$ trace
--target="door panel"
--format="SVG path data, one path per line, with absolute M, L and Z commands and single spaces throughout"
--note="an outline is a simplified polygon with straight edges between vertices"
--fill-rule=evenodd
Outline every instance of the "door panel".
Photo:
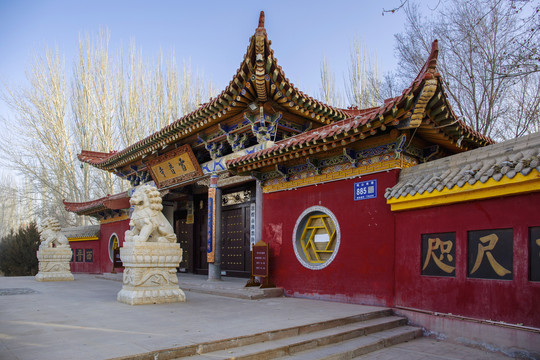
M 222 244 L 221 249 L 222 263 L 221 267 L 228 275 L 244 277 L 249 277 L 251 273 L 250 226 L 250 202 L 238 205 L 222 206 Z M 207 199 L 202 197 L 195 200 L 196 209 L 195 214 L 194 243 L 194 272 L 200 274 L 208 274 L 207 252 L 206 248 L 208 216 Z
M 251 256 L 249 238 L 249 204 L 244 204 L 226 207 L 222 207 L 222 269 L 233 275 L 240 276 L 249 276 L 251 271 Z
M 186 223 L 187 217 L 187 210 L 183 210 L 175 212 L 175 232 L 177 237 L 177 241 L 180 245 L 183 251 L 182 258 L 179 267 L 180 271 L 193 272 L 193 225 Z

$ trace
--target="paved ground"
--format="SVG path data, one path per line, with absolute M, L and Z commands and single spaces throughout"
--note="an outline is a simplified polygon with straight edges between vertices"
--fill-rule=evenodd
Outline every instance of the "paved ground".
M 227 289 L 232 293 L 242 293 L 245 280 L 225 278 L 223 282 L 211 284 L 203 277 L 179 275 L 180 284 L 191 285 L 192 291 L 186 291 L 186 303 L 132 306 L 116 302 L 116 296 L 121 287 L 121 275 L 107 275 L 101 276 L 78 274 L 73 282 L 36 282 L 33 277 L 0 277 L 0 359 L 104 359 L 250 334 L 354 315 L 370 311 L 374 307 L 281 297 L 252 300 L 199 293 L 196 287 L 206 289 L 214 287 L 220 290 Z M 429 339 L 423 339 L 416 345 L 412 345 L 415 355 L 406 359 L 504 359 L 505 357 L 470 348 L 442 343 Z M 392 350 L 386 355 L 378 354 L 376 359 L 402 359 Z M 436 357 L 437 352 L 447 357 Z
M 508 360 L 509 358 L 503 355 L 480 350 L 454 344 L 425 337 L 413 341 L 407 342 L 373 352 L 360 357 L 355 358 L 355 360 L 448 360 L 461 360 L 465 359 L 484 360 Z

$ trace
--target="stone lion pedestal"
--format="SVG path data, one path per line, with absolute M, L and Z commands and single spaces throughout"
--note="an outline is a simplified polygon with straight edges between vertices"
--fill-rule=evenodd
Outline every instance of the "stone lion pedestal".
M 40 237 L 41 243 L 37 252 L 37 256 L 39 263 L 38 274 L 34 277 L 38 281 L 73 281 L 74 277 L 70 271 L 70 263 L 72 256 L 72 251 L 69 245 L 69 241 L 60 231 L 61 229 L 58 220 L 51 218 L 46 218 L 40 226 Z
M 74 280 L 74 276 L 70 271 L 70 262 L 72 255 L 72 250 L 69 248 L 43 248 L 37 251 L 37 256 L 39 263 L 39 269 L 38 274 L 34 277 L 38 281 L 70 281 Z
M 152 304 L 176 302 L 185 302 L 185 293 L 179 288 L 176 268 L 179 264 L 182 258 L 182 250 L 179 243 L 138 242 L 140 243 L 129 242 L 125 242 L 123 246 L 120 250 L 120 256 L 124 266 L 123 281 L 123 285 L 122 289 L 117 296 L 118 301 L 129 305 Z
M 126 231 L 124 243 L 120 250 L 120 257 L 124 265 L 123 282 L 122 290 L 117 294 L 117 301 L 131 305 L 185 302 L 185 293 L 179 288 L 176 270 L 182 259 L 182 250 L 176 239 L 173 228 L 162 213 L 161 197 L 157 189 L 149 185 L 140 185 L 131 197 L 130 204 L 134 207 L 130 222 L 131 230 Z

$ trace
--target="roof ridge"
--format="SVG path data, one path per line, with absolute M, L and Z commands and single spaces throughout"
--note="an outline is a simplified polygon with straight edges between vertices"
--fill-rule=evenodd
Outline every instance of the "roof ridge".
M 429 78 L 434 75 L 435 77 L 439 50 L 438 45 L 438 41 L 436 38 L 432 43 L 430 54 L 426 60 L 422 68 L 417 76 L 413 82 L 413 84 L 420 81 Z M 430 76 L 427 74 L 432 74 Z

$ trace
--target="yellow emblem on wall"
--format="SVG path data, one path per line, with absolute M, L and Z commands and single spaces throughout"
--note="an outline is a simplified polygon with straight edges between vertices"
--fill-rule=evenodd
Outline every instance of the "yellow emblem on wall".
M 336 234 L 336 228 L 331 218 L 325 214 L 317 215 L 311 215 L 308 219 L 302 233 L 300 240 L 301 245 L 307 260 L 312 263 L 325 263 L 334 251 Z

